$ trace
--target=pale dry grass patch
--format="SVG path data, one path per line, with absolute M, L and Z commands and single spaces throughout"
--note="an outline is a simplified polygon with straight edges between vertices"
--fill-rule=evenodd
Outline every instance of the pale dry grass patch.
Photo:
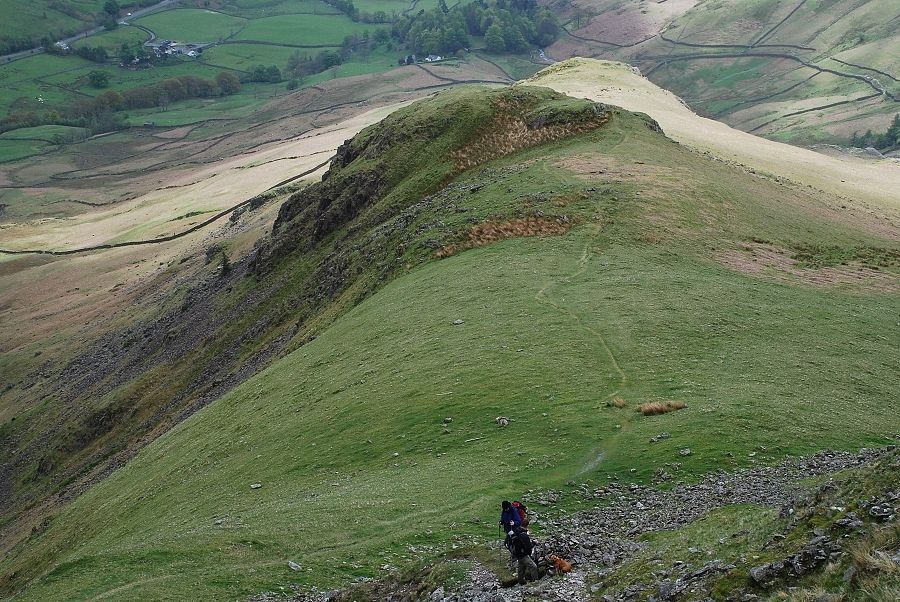
M 613 406 L 620 409 L 626 407 L 627 403 L 623 398 L 619 397 L 615 397 L 608 405 Z
M 882 270 L 864 265 L 857 261 L 850 262 L 846 265 L 815 267 L 804 267 L 792 254 L 790 250 L 768 244 L 753 242 L 742 244 L 740 249 L 731 249 L 718 252 L 715 258 L 721 263 L 734 270 L 748 275 L 766 277 L 785 283 L 800 283 L 821 288 L 843 285 L 849 285 L 882 292 L 895 292 L 900 289 L 900 277 L 895 272 Z
M 666 413 L 683 409 L 687 407 L 685 403 L 681 401 L 675 401 L 668 400 L 664 401 L 660 401 L 648 402 L 641 404 L 637 407 L 637 411 L 646 416 L 665 414 Z
M 798 590 L 787 592 L 782 591 L 777 594 L 778 599 L 788 602 L 843 602 L 845 599 L 843 595 L 835 593 L 828 593 L 823 587 L 814 587 L 814 588 Z
M 883 575 L 900 575 L 900 564 L 893 560 L 892 556 L 900 546 L 900 525 L 893 525 L 876 530 L 870 535 L 856 542 L 850 550 L 850 554 L 854 565 L 861 574 Z

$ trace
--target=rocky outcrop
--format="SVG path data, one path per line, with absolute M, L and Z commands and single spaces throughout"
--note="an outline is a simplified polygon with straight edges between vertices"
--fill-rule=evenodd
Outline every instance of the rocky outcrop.
M 763 588 L 768 588 L 785 579 L 796 578 L 807 574 L 819 568 L 830 559 L 836 558 L 841 552 L 841 545 L 825 535 L 814 537 L 809 543 L 796 553 L 792 554 L 781 560 L 755 567 L 750 570 L 750 576 L 757 585 Z

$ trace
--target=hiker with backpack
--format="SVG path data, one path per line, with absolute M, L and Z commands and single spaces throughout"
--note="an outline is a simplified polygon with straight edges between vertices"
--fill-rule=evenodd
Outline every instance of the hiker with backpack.
M 527 530 L 519 526 L 508 531 L 508 546 L 513 557 L 517 563 L 517 576 L 519 585 L 524 585 L 526 580 L 533 581 L 539 578 L 538 568 L 531 556 L 534 546 L 528 534 Z
M 502 510 L 499 523 L 503 533 L 507 533 L 513 530 L 513 528 L 521 526 L 522 520 L 521 514 L 513 504 L 507 500 L 503 500 L 501 506 Z

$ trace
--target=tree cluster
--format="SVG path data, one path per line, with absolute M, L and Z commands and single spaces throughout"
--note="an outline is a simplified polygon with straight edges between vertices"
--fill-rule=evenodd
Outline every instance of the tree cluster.
M 484 36 L 487 49 L 492 52 L 524 52 L 530 44 L 542 47 L 552 44 L 558 37 L 560 29 L 557 19 L 551 12 L 538 6 L 535 0 L 481 0 L 464 5 L 457 5 L 450 9 L 444 1 L 438 7 L 429 11 L 421 11 L 413 16 L 403 16 L 395 23 L 391 34 L 415 54 L 452 54 L 471 45 L 469 36 Z
M 873 147 L 877 149 L 888 149 L 900 147 L 900 114 L 896 114 L 889 127 L 884 133 L 878 134 L 873 133 L 871 129 L 867 130 L 861 137 L 854 131 L 850 141 L 850 146 L 861 148 Z
M 136 41 L 131 43 L 126 42 L 122 42 L 119 49 L 118 57 L 121 63 L 126 64 L 130 63 L 136 60 L 140 61 L 145 60 L 151 60 L 156 56 L 150 54 L 142 42 Z
M 244 81 L 251 82 L 277 83 L 282 81 L 282 74 L 278 67 L 274 65 L 266 66 L 260 64 L 256 66 L 247 74 L 243 77 Z
M 92 70 L 88 75 L 88 80 L 92 87 L 100 89 L 101 88 L 105 88 L 109 86 L 109 76 L 106 72 L 98 70 Z
M 27 36 L 19 37 L 12 37 L 2 36 L 0 39 L 0 54 L 5 55 L 31 49 L 35 47 L 36 45 L 33 39 Z
M 120 94 L 122 102 L 110 102 L 108 110 L 134 109 L 158 107 L 167 108 L 170 103 L 190 98 L 204 98 L 220 96 L 224 94 L 232 94 L 240 90 L 240 83 L 232 73 L 224 72 L 219 74 L 215 80 L 211 80 L 191 75 L 184 75 L 163 80 L 152 86 L 142 86 L 125 90 Z M 80 107 L 75 106 L 75 112 L 89 112 L 106 109 L 103 105 L 96 102 L 108 92 L 90 101 L 82 101 L 86 103 Z M 221 86 L 219 82 L 227 80 L 226 86 Z
M 94 47 L 84 46 L 80 46 L 73 51 L 74 54 L 92 62 L 103 63 L 107 61 L 108 57 L 108 52 L 104 47 L 100 46 Z
M 302 80 L 304 77 L 322 72 L 332 67 L 340 65 L 344 59 L 341 52 L 334 50 L 324 50 L 313 56 L 309 55 L 301 55 L 299 51 L 296 51 L 289 56 L 286 66 L 284 70 L 284 75 L 292 80 Z

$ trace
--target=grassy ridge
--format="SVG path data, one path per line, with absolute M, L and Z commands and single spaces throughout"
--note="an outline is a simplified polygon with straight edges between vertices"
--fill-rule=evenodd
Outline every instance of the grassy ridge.
M 168 433 L 107 480 L 92 489 L 0 567 L 3 574 L 44 575 L 19 597 L 23 600 L 87 598 L 107 592 L 109 599 L 231 599 L 289 583 L 328 586 L 441 552 L 452 540 L 492 537 L 496 500 L 535 487 L 561 487 L 568 479 L 602 480 L 611 474 L 646 480 L 663 462 L 682 461 L 681 477 L 827 447 L 847 448 L 877 444 L 896 430 L 898 296 L 852 285 L 817 287 L 801 280 L 744 275 L 716 261 L 717 253 L 759 238 L 788 250 L 824 241 L 837 247 L 897 248 L 898 244 L 811 210 L 818 202 L 808 194 L 697 156 L 647 128 L 645 120 L 622 112 L 600 130 L 525 150 L 465 172 L 408 219 L 401 199 L 416 199 L 447 168 L 446 155 L 416 145 L 403 115 L 419 115 L 418 125 L 445 118 L 443 143 L 466 141 L 466 129 L 490 116 L 474 97 L 443 95 L 409 109 L 358 137 L 358 148 L 389 132 L 394 145 L 379 154 L 398 179 L 378 208 L 353 222 L 393 249 L 412 265 L 428 255 L 431 241 L 464 236 L 471 224 L 540 215 L 579 224 L 565 236 L 508 240 L 424 265 L 393 281 L 308 343 Z M 640 417 L 633 404 L 662 399 L 684 399 L 688 409 L 656 417 Z M 378 279 L 382 259 L 360 259 L 363 279 Z M 346 167 L 348 178 L 370 166 L 366 154 Z M 650 446 L 647 439 L 665 429 L 673 438 Z M 624 409 L 605 405 L 614 394 L 628 401 Z M 509 428 L 496 427 L 497 414 L 513 418 Z M 302 563 L 303 572 L 289 571 L 288 559 Z M 471 112 L 447 110 L 470 102 Z M 676 451 L 685 446 L 694 452 L 683 459 Z

